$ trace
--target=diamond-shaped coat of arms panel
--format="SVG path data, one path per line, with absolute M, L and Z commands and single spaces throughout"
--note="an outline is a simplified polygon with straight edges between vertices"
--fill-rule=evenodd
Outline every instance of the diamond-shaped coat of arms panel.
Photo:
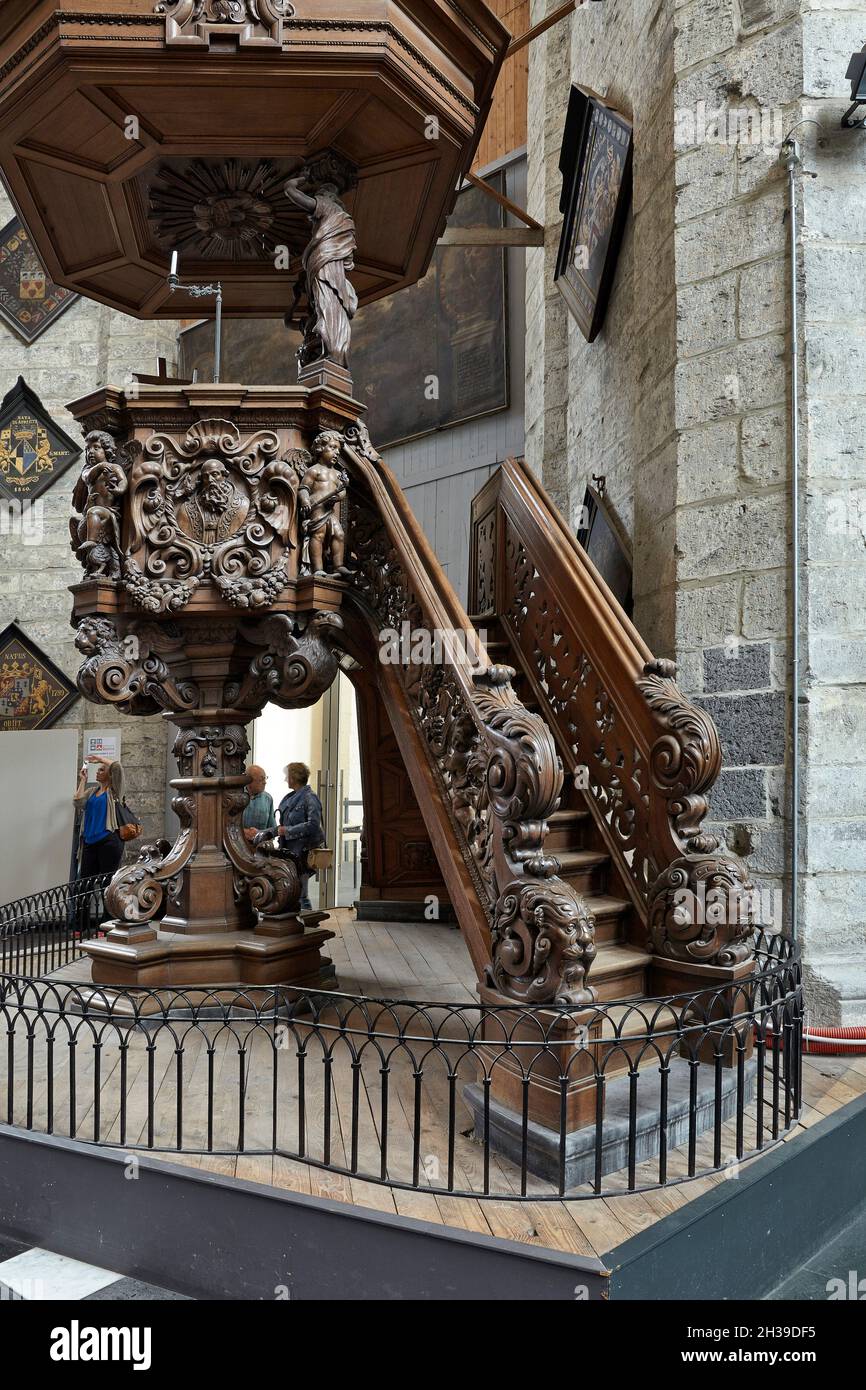
M 0 731 L 32 730 L 51 727 L 77 700 L 78 692 L 73 684 L 24 633 L 16 624 L 12 623 L 0 633 Z
M 0 497 L 10 497 L 30 502 L 40 495 L 80 457 L 81 449 L 49 416 L 38 397 L 19 376 L 17 383 L 7 394 L 0 405 Z
M 0 317 L 28 344 L 34 342 L 79 297 L 76 293 L 58 285 L 48 275 L 35 251 L 28 231 L 16 215 L 0 232 Z

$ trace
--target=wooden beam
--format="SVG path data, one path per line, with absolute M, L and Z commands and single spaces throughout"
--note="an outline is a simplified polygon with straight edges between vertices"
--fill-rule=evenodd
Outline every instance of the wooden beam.
M 533 230 L 543 230 L 543 226 L 534 219 L 523 209 L 497 190 L 484 180 L 470 172 L 465 176 L 468 182 L 485 193 L 508 212 Z
M 544 231 L 543 227 L 533 228 L 509 228 L 469 227 L 467 228 L 448 228 L 437 244 L 440 246 L 516 246 L 539 247 L 545 244 Z
M 506 59 L 511 57 L 561 20 L 572 14 L 580 4 L 586 3 L 586 0 L 568 0 L 568 1 L 524 33 L 512 40 L 506 52 Z

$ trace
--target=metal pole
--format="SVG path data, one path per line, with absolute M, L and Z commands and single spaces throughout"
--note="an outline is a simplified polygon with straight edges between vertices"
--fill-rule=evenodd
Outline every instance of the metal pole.
M 221 282 L 206 285 L 189 283 L 183 285 L 179 273 L 179 251 L 173 250 L 171 257 L 170 268 L 167 280 L 170 294 L 182 289 L 193 298 L 216 297 L 214 357 L 214 383 L 219 384 L 221 377 L 222 327 L 222 316 L 223 296 Z
M 221 377 L 222 322 L 222 304 L 223 300 L 221 282 L 217 287 L 216 303 L 215 336 L 214 382 L 219 384 Z
M 799 709 L 800 687 L 800 466 L 799 387 L 799 330 L 797 260 L 798 221 L 797 214 L 797 175 L 802 163 L 798 141 L 789 138 L 782 146 L 781 159 L 787 169 L 788 183 L 790 232 L 790 333 L 792 468 L 791 491 L 791 522 L 792 544 L 791 585 L 792 629 L 791 660 L 792 711 L 791 832 L 790 868 L 791 872 L 791 937 L 796 941 L 798 933 L 800 818 L 800 720 Z

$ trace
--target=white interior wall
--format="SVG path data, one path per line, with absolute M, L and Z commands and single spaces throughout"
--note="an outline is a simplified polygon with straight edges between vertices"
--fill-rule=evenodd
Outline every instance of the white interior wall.
M 5 903 L 69 881 L 74 819 L 73 797 L 77 779 L 79 737 L 77 729 L 0 732 L 0 903 Z

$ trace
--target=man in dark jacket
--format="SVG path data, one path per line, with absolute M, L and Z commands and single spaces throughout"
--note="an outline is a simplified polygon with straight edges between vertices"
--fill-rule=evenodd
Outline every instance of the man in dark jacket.
M 286 769 L 286 779 L 290 789 L 278 807 L 278 833 L 280 850 L 296 860 L 301 880 L 300 910 L 311 910 L 312 906 L 309 896 L 309 883 L 311 872 L 307 865 L 307 852 L 324 844 L 323 809 L 320 800 L 309 785 L 310 769 L 304 763 L 292 762 Z

